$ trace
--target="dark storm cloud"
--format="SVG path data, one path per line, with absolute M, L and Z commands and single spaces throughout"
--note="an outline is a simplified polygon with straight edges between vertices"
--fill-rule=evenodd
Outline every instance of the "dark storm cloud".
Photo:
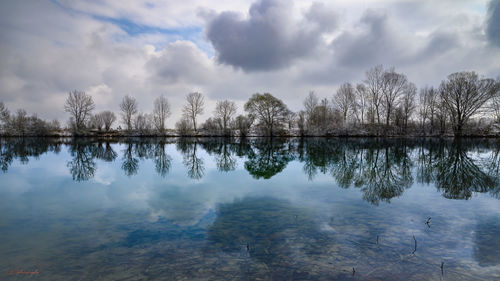
M 369 10 L 364 13 L 359 23 L 358 28 L 354 31 L 349 31 L 345 32 L 335 39 L 333 43 L 333 48 L 339 63 L 344 66 L 350 66 L 354 67 L 372 65 L 381 63 L 389 59 L 393 61 L 402 56 L 402 52 L 397 47 L 397 41 L 394 37 L 394 33 L 390 29 L 388 22 L 388 17 L 385 13 Z
M 208 64 L 206 56 L 196 46 L 196 45 L 188 41 L 177 41 L 170 44 L 156 56 L 150 59 L 146 65 L 147 69 L 151 72 L 153 80 L 171 83 L 176 83 L 182 81 L 186 81 L 195 84 L 206 82 L 210 80 L 211 69 Z
M 345 30 L 334 39 L 329 47 L 329 52 L 322 56 L 323 60 L 329 63 L 326 67 L 305 71 L 304 80 L 316 83 L 338 83 L 362 79 L 365 71 L 375 65 L 381 64 L 387 67 L 393 66 L 400 70 L 410 68 L 414 65 L 430 63 L 448 56 L 462 47 L 460 36 L 449 31 L 437 29 L 428 34 L 418 35 L 412 30 L 400 25 L 396 18 L 388 10 L 366 10 L 352 28 Z
M 307 13 L 305 13 L 305 17 L 312 23 L 316 23 L 318 28 L 318 29 L 326 31 L 333 31 L 337 27 L 338 23 L 337 17 L 335 12 L 329 8 L 323 3 L 313 3 Z
M 422 50 L 418 56 L 416 56 L 416 60 L 426 59 L 430 59 L 436 56 L 441 55 L 460 46 L 460 43 L 458 38 L 453 34 L 441 32 L 441 33 L 437 32 L 430 35 L 428 40 L 429 41 L 426 47 Z
M 420 62 L 423 60 L 430 60 L 443 55 L 460 47 L 460 40 L 458 36 L 449 32 L 437 30 L 425 36 L 417 36 L 409 32 L 400 30 L 394 21 L 385 13 L 371 10 L 367 10 L 362 17 L 355 31 L 346 31 L 334 40 L 332 45 L 334 54 L 338 65 L 345 67 L 356 68 L 379 64 L 394 65 L 407 65 Z
M 486 31 L 488 38 L 492 44 L 496 45 L 496 46 L 500 47 L 500 0 L 491 0 L 489 4 L 488 16 L 487 21 L 487 29 Z
M 292 17 L 291 2 L 276 0 L 261 0 L 251 5 L 248 18 L 244 19 L 238 14 L 233 12 L 222 12 L 208 21 L 206 30 L 207 36 L 216 51 L 218 61 L 225 64 L 240 68 L 246 71 L 273 70 L 287 67 L 294 60 L 308 55 L 322 43 L 321 37 L 323 33 L 332 30 L 336 23 L 335 15 L 329 14 L 330 19 L 318 5 L 313 5 L 301 22 L 295 21 Z

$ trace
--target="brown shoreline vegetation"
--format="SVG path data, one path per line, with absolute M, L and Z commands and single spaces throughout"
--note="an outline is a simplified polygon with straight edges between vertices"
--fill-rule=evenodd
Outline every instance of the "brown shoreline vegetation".
M 368 70 L 363 81 L 357 84 L 343 83 L 330 99 L 324 98 L 320 100 L 312 90 L 303 101 L 303 109 L 296 112 L 291 111 L 283 101 L 268 93 L 254 93 L 244 105 L 244 114 L 237 115 L 237 107 L 234 101 L 226 100 L 217 101 L 213 115 L 200 124 L 198 118 L 205 110 L 204 94 L 197 92 L 188 93 L 180 118 L 173 129 L 166 128 L 166 121 L 171 115 L 171 107 L 164 94 L 155 99 L 152 113 L 139 112 L 137 102 L 133 96 L 124 96 L 120 104 L 119 125 L 115 113 L 109 110 L 93 113 L 95 105 L 91 96 L 82 91 L 70 91 L 63 108 L 70 116 L 66 126 L 62 127 L 58 120 L 48 122 L 33 115 L 29 116 L 25 110 L 20 109 L 13 113 L 0 101 L 0 137 L 10 137 L 44 136 L 49 137 L 90 137 L 109 138 L 132 137 L 350 137 L 500 137 L 500 79 L 484 78 L 473 72 L 459 72 L 450 74 L 437 88 L 425 86 L 419 90 L 403 73 L 399 73 L 393 68 L 384 69 L 380 64 Z

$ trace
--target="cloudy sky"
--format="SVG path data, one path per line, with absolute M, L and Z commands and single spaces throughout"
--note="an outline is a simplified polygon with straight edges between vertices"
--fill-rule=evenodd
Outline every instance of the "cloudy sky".
M 62 109 L 69 90 L 78 89 L 92 95 L 98 111 L 108 109 L 118 112 L 118 104 L 124 95 L 132 95 L 138 100 L 140 111 L 151 112 L 154 98 L 162 94 L 167 96 L 173 108 L 173 115 L 167 125 L 172 126 L 179 117 L 186 93 L 200 90 L 206 97 L 206 109 L 202 119 L 210 117 L 216 100 L 231 99 L 237 102 L 240 112 L 245 101 L 255 92 L 269 92 L 282 99 L 295 111 L 301 109 L 302 101 L 309 91 L 313 90 L 321 97 L 331 97 L 341 82 L 362 82 L 366 70 L 375 65 L 393 66 L 419 86 L 436 85 L 451 72 L 473 70 L 484 76 L 496 78 L 500 75 L 500 0 L 407 0 L 372 1 L 368 0 L 309 1 L 273 0 L 220 0 L 214 1 L 192 0 L 137 1 L 15 0 L 1 0 L 0 5 L 0 99 L 13 111 L 21 107 L 43 118 L 65 120 L 69 117 Z

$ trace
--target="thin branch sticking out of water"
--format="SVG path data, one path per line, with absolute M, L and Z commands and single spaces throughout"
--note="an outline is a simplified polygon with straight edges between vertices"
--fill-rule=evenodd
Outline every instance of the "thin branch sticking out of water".
M 416 252 L 417 248 L 417 241 L 414 235 L 413 234 L 414 244 L 414 251 L 411 253 L 414 254 Z

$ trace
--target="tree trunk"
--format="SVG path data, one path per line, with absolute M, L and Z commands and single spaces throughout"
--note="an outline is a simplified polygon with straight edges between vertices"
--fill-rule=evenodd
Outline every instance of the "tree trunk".
M 455 137 L 461 137 L 463 134 L 463 124 L 459 123 L 455 126 Z
M 431 114 L 430 125 L 430 132 L 432 135 L 433 131 L 434 123 L 434 119 L 432 115 Z
M 389 126 L 390 115 L 391 111 L 391 107 L 389 105 L 387 109 L 386 122 L 386 126 Z

